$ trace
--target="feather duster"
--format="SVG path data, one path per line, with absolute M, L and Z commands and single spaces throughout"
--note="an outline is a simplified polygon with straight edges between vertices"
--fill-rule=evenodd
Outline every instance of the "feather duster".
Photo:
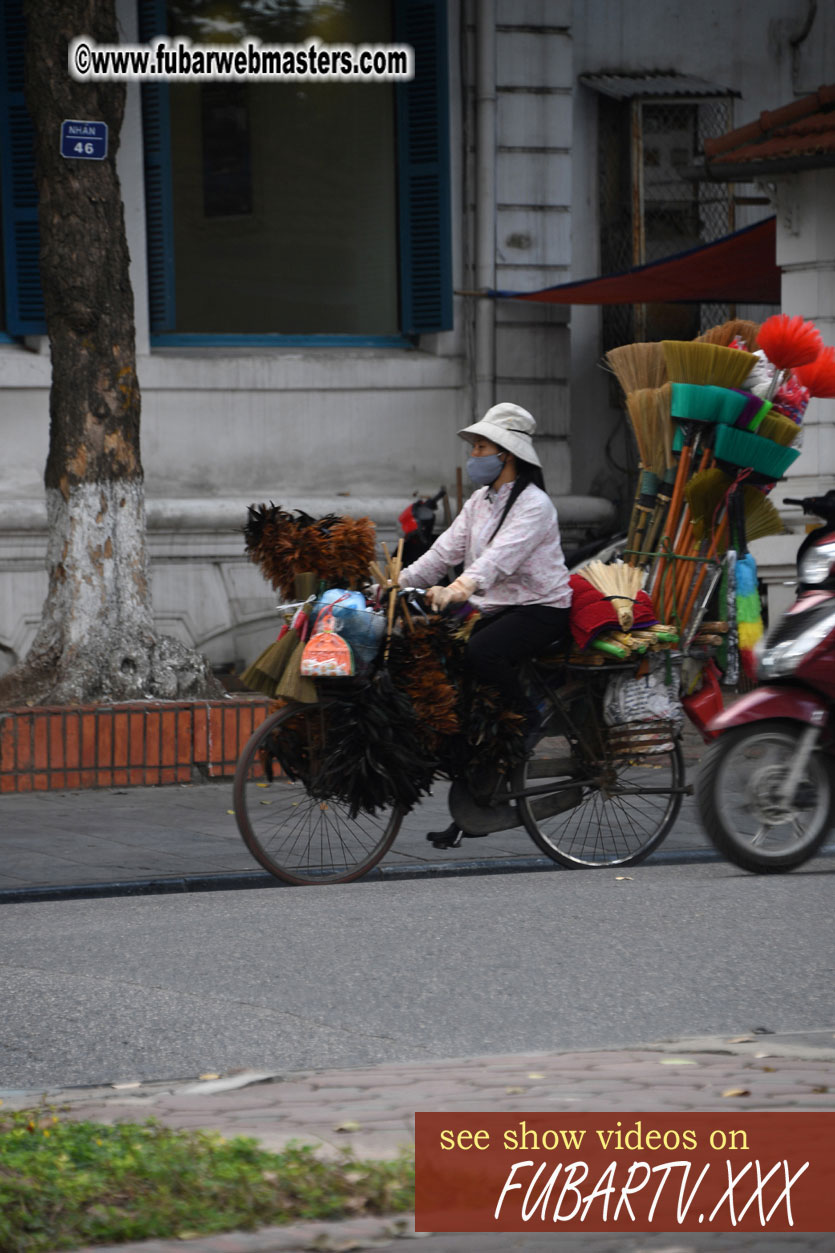
M 794 375 L 802 387 L 807 389 L 811 397 L 830 398 L 835 397 L 835 347 L 825 347 L 811 363 L 797 367 L 794 371 Z
M 245 547 L 251 561 L 258 565 L 272 586 L 288 598 L 293 595 L 294 578 L 302 572 L 313 572 L 316 579 L 352 587 L 367 577 L 369 562 L 374 559 L 375 531 L 372 521 L 366 517 L 356 519 L 332 514 L 316 520 L 299 509 L 294 516 L 271 502 L 269 507 L 263 504 L 249 506 L 247 523 L 244 527 Z
M 325 800 L 334 799 L 346 804 L 352 819 L 361 811 L 372 814 L 397 803 L 410 810 L 430 790 L 439 762 L 423 752 L 418 733 L 418 720 L 408 695 L 396 688 L 388 671 L 382 670 L 369 680 L 348 690 L 341 679 L 327 685 L 328 696 L 334 696 L 327 710 L 326 755 L 319 771 L 307 786 L 312 794 Z
M 757 338 L 757 345 L 763 351 L 770 362 L 779 370 L 792 368 L 812 362 L 819 354 L 823 346 L 820 334 L 812 322 L 804 321 L 801 316 L 790 317 L 784 314 L 770 316 L 762 325 Z

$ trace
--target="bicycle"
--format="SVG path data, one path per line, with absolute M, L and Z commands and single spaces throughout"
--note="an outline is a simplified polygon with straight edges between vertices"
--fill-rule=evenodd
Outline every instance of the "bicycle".
M 474 795 L 465 777 L 452 780 L 449 805 L 453 818 L 468 834 L 479 835 L 523 825 L 543 854 L 566 868 L 623 867 L 640 863 L 654 851 L 669 832 L 691 787 L 686 784 L 680 734 L 670 722 L 637 723 L 607 727 L 602 712 L 604 687 L 613 673 L 635 673 L 635 662 L 597 667 L 571 663 L 560 654 L 538 658 L 527 666 L 527 675 L 544 705 L 542 737 L 532 753 L 507 775 L 499 775 L 487 793 Z M 248 741 L 238 763 L 234 784 L 234 807 L 239 830 L 248 849 L 265 870 L 294 885 L 345 883 L 361 878 L 381 860 L 395 840 L 406 810 L 395 802 L 377 815 L 361 811 L 352 816 L 349 805 L 326 794 L 317 783 L 328 751 L 328 711 L 334 702 L 324 682 L 315 704 L 291 704 L 269 716 Z

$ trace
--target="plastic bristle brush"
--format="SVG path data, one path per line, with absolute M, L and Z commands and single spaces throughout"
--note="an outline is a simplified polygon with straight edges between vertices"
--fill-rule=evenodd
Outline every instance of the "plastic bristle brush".
M 754 354 L 709 343 L 696 341 L 662 341 L 668 374 L 671 382 L 708 384 L 731 389 L 740 387 L 749 374 L 756 359 Z
M 762 420 L 758 426 L 756 433 L 763 438 L 769 439 L 778 444 L 787 447 L 791 445 L 798 436 L 800 428 L 792 419 L 772 409 Z
M 800 454 L 800 449 L 784 447 L 771 440 L 729 427 L 716 427 L 713 451 L 718 462 L 726 462 L 736 467 L 747 468 L 774 481 L 782 477 Z
M 779 370 L 790 369 L 813 362 L 821 352 L 823 344 L 820 334 L 813 323 L 806 321 L 800 316 L 790 317 L 786 314 L 772 315 L 762 324 L 757 339 L 757 346 L 763 351 L 770 362 Z
M 794 373 L 801 385 L 807 389 L 812 397 L 825 398 L 835 397 L 835 347 L 824 347 L 815 360 L 809 364 L 803 365 L 795 369 Z

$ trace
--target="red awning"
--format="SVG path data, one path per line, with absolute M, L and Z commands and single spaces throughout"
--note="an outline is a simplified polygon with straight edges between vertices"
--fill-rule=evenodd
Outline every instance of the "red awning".
M 529 293 L 497 290 L 489 293 L 493 297 L 557 304 L 600 305 L 608 304 L 713 302 L 779 305 L 781 301 L 781 272 L 776 263 L 776 218 L 772 216 L 753 226 L 742 229 L 709 244 L 617 274 L 563 284 Z

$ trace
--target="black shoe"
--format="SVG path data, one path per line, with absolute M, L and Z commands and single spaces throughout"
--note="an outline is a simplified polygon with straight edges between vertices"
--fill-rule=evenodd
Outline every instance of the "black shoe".
M 462 832 L 456 823 L 452 822 L 444 831 L 426 833 L 426 839 L 431 842 L 436 849 L 453 848 L 460 847 L 462 842 Z

